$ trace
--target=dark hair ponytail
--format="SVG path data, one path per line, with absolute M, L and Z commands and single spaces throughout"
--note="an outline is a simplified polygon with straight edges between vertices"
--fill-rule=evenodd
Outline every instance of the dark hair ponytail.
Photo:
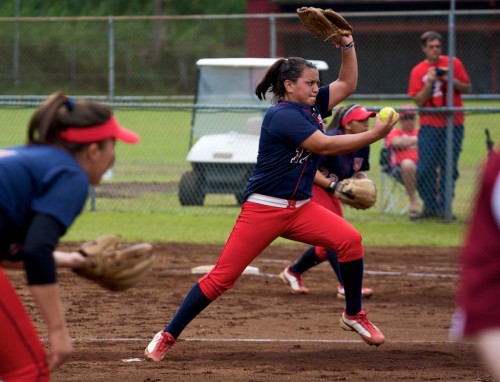
M 266 94 L 269 92 L 273 93 L 273 102 L 283 99 L 286 93 L 284 83 L 287 79 L 292 82 L 296 82 L 306 67 L 313 68 L 317 68 L 311 62 L 299 57 L 291 57 L 287 59 L 283 58 L 279 59 L 268 69 L 260 83 L 256 86 L 255 93 L 260 100 L 266 99 Z
M 75 128 L 93 126 L 101 124 L 111 119 L 112 111 L 109 106 L 90 100 L 76 100 L 63 94 L 58 92 L 51 95 L 37 110 L 33 115 L 29 123 L 27 141 L 28 144 L 41 144 L 62 146 L 71 152 L 75 152 L 86 146 L 86 144 L 66 142 L 59 137 L 59 133 L 70 127 Z

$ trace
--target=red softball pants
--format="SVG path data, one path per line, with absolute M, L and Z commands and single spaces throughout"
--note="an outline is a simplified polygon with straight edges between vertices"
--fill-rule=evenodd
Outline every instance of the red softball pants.
M 328 209 L 337 215 L 343 218 L 343 212 L 342 205 L 338 198 L 335 197 L 334 193 L 329 193 L 323 188 L 317 185 L 313 185 L 313 190 L 312 188 L 313 196 L 313 201 L 319 204 Z M 315 246 L 314 250 L 317 257 L 323 261 L 325 261 L 328 259 L 327 248 L 319 246 Z M 339 262 L 341 261 L 339 257 Z
M 213 301 L 227 290 L 233 287 L 236 281 L 248 265 L 267 247 L 277 238 L 281 237 L 316 246 L 330 248 L 336 251 L 340 261 L 345 262 L 357 260 L 364 257 L 361 234 L 344 219 L 328 209 L 313 201 L 307 203 L 299 207 L 291 206 L 287 208 L 274 207 L 247 201 L 243 205 L 239 216 L 214 268 L 207 274 L 198 280 L 200 288 L 205 295 Z
M 0 380 L 7 382 L 47 382 L 51 379 L 46 358 L 44 347 L 28 314 L 15 290 L 0 266 L 0 337 L 2 341 L 0 348 Z

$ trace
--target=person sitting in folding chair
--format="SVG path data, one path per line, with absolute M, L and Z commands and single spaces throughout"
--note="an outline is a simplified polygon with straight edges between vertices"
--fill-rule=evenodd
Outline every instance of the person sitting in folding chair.
M 400 116 L 400 128 L 395 128 L 388 135 L 385 140 L 385 147 L 391 152 L 390 161 L 390 175 L 403 184 L 409 197 L 410 209 L 410 220 L 415 220 L 418 216 L 420 211 L 420 207 L 416 191 L 416 174 L 418 159 L 418 130 L 415 122 L 417 113 L 413 110 L 406 110 L 413 106 L 408 104 L 403 106 L 405 109 L 399 112 Z

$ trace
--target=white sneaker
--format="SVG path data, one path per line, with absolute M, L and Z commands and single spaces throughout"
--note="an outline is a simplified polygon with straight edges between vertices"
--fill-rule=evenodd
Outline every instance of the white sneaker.
M 285 283 L 289 285 L 292 294 L 296 294 L 305 293 L 309 293 L 309 289 L 302 285 L 301 274 L 297 274 L 290 271 L 290 266 L 287 266 L 279 275 L 280 279 Z
M 374 293 L 373 289 L 369 288 L 362 288 L 362 297 L 365 298 L 370 298 Z M 337 298 L 341 299 L 345 299 L 345 293 L 344 286 L 339 284 L 338 288 L 337 297 Z

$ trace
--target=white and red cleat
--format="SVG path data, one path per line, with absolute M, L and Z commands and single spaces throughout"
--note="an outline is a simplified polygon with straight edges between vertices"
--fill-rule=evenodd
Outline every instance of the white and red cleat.
M 157 362 L 162 360 L 165 355 L 167 350 L 175 344 L 175 338 L 169 333 L 162 330 L 156 334 L 152 340 L 148 345 L 145 350 L 145 356 L 147 360 L 151 360 Z
M 287 266 L 279 275 L 280 279 L 285 283 L 289 285 L 290 289 L 293 294 L 309 293 L 309 289 L 303 286 L 301 276 L 300 274 L 297 274 L 290 271 L 290 266 Z
M 340 327 L 347 331 L 353 331 L 360 335 L 363 340 L 368 344 L 374 346 L 380 346 L 385 342 L 385 338 L 381 331 L 373 324 L 367 319 L 367 313 L 363 310 L 354 316 L 350 316 L 346 314 L 345 309 L 340 320 Z

